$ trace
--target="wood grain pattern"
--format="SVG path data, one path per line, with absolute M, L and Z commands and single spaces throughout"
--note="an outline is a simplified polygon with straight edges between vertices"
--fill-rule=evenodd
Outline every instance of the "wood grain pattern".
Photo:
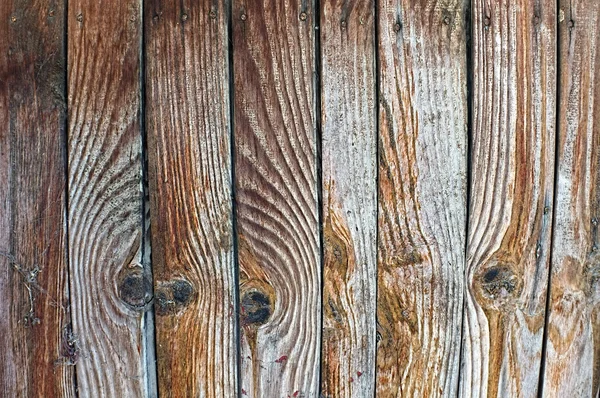
M 65 100 L 64 5 L 62 1 L 37 0 L 33 1 L 12 0 L 0 2 L 0 311 L 2 315 L 0 353 L 0 388 L 3 396 L 12 397 L 46 396 L 51 397 L 74 396 L 73 377 L 69 344 L 63 337 L 68 335 L 70 318 L 68 296 L 65 233 L 65 179 L 64 156 Z
M 323 325 L 321 367 L 321 394 L 326 397 L 368 397 L 374 395 L 375 370 L 376 254 L 377 209 L 376 128 L 375 97 L 374 2 L 369 0 L 346 2 L 328 0 L 321 3 L 321 23 L 322 149 L 324 261 L 323 276 Z
M 543 381 L 543 397 L 597 397 L 600 389 L 600 233 L 599 229 L 600 205 L 600 3 L 592 0 L 559 1 L 559 101 L 557 175 L 551 282 L 545 370 Z
M 552 218 L 554 162 L 556 56 L 555 52 L 556 8 L 554 1 L 507 0 L 495 2 L 475 0 L 472 9 L 472 48 L 473 94 L 471 169 L 472 173 L 467 265 L 467 290 L 463 336 L 463 354 L 460 395 L 466 397 L 537 396 L 542 351 Z
M 457 393 L 462 311 L 466 209 L 467 135 L 465 2 L 461 0 L 447 1 L 419 1 L 379 0 L 379 58 L 380 62 L 379 135 L 379 213 L 377 322 L 378 326 L 377 371 L 377 397 L 414 396 L 453 396 Z
M 227 10 L 225 1 L 213 0 L 171 2 L 155 0 L 148 3 L 145 9 L 147 66 L 147 122 L 152 224 L 159 389 L 163 397 L 234 397 L 237 393 L 237 363 L 235 275 L 233 249 L 229 107 Z
M 241 395 L 259 397 L 318 396 L 321 325 L 321 281 L 317 195 L 314 81 L 314 13 L 308 2 L 292 1 L 238 0 L 233 2 L 234 120 L 236 209 L 240 273 L 240 308 L 242 363 Z
M 79 396 L 139 397 L 147 393 L 148 377 L 145 365 L 143 314 L 152 295 L 151 277 L 142 263 L 142 206 L 140 104 L 141 12 L 140 2 L 113 0 L 99 2 L 92 0 L 72 0 L 68 6 L 68 187 L 69 257 L 70 261 L 73 329 L 80 347 L 80 357 L 76 367 Z

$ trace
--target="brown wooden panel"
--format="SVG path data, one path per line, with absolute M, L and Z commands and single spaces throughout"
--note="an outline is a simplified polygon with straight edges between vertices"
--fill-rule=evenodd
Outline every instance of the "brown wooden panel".
M 0 2 L 0 311 L 3 315 L 0 325 L 1 342 L 0 347 L 0 387 L 3 396 L 12 397 L 40 396 L 57 397 L 74 395 L 74 373 L 71 364 L 77 360 L 70 334 L 65 237 L 65 176 L 64 157 L 65 99 L 64 2 L 47 0 L 27 1 L 13 0 Z
M 375 346 L 377 197 L 375 83 L 375 50 L 374 0 L 363 0 L 343 3 L 335 0 L 321 2 L 322 104 L 322 157 L 324 241 L 323 334 L 321 365 L 321 391 L 324 397 L 372 397 L 375 389 Z
M 545 370 L 543 382 L 543 397 L 585 397 L 598 396 L 600 388 L 600 232 L 599 228 L 600 212 L 600 3 L 594 0 L 560 0 L 558 13 L 559 63 L 559 102 L 557 175 L 551 282 Z
M 552 218 L 554 150 L 555 146 L 556 67 L 555 32 L 556 6 L 554 0 L 506 0 L 493 2 L 477 0 L 472 3 L 472 58 L 473 84 L 472 142 L 471 165 L 472 173 L 467 268 L 467 290 L 463 337 L 463 358 L 460 390 L 463 397 L 537 396 L 542 351 Z
M 458 382 L 465 258 L 467 165 L 466 38 L 465 32 L 466 2 L 461 0 L 440 1 L 378 0 L 380 89 L 379 108 L 379 212 L 377 320 L 378 324 L 377 373 L 377 395 L 383 397 L 410 396 L 456 396 Z
M 79 396 L 139 397 L 145 395 L 147 383 L 143 321 L 143 314 L 151 297 L 151 278 L 141 263 L 142 229 L 140 97 L 141 21 L 141 3 L 136 0 L 111 0 L 99 2 L 94 0 L 71 0 L 68 5 L 68 195 L 69 249 L 73 327 L 82 351 L 76 368 Z
M 318 395 L 321 328 L 319 238 L 317 195 L 314 88 L 314 13 L 308 2 L 293 1 L 237 0 L 233 4 L 234 108 L 235 176 L 240 273 L 240 308 L 242 363 L 241 394 L 254 397 L 314 396 Z
M 236 307 L 233 247 L 229 113 L 227 7 L 223 0 L 210 0 L 174 2 L 154 0 L 147 3 L 145 8 L 147 69 L 146 75 L 147 125 L 151 203 L 158 367 L 159 373 L 158 387 L 162 396 L 234 397 L 237 393 Z

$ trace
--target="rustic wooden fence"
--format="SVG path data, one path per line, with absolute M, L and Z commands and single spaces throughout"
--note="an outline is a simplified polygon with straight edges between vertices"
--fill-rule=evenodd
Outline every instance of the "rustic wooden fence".
M 600 387 L 600 234 L 600 3 L 596 0 L 325 0 L 143 0 L 2 0 L 0 7 L 0 387 L 2 397 L 140 397 L 145 396 L 246 397 L 596 397 Z

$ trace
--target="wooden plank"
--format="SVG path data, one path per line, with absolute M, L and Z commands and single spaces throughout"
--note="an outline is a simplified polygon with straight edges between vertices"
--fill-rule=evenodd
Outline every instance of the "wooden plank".
M 461 0 L 440 1 L 378 0 L 380 77 L 379 118 L 379 211 L 377 320 L 378 324 L 377 371 L 377 395 L 386 397 L 407 396 L 453 396 L 457 393 L 463 297 L 463 276 L 465 259 L 467 164 L 466 40 L 465 29 L 466 2 Z
M 323 296 L 323 335 L 321 363 L 321 394 L 326 397 L 373 397 L 375 388 L 376 296 L 376 249 L 377 214 L 376 123 L 375 100 L 374 1 L 365 0 L 343 3 L 333 0 L 321 2 L 322 96 L 322 157 L 324 241 Z
M 495 2 L 477 0 L 472 3 L 472 46 L 473 96 L 471 164 L 472 173 L 468 246 L 467 251 L 467 290 L 464 320 L 462 365 L 460 395 L 466 397 L 537 396 L 541 363 L 552 219 L 554 151 L 555 146 L 556 10 L 555 0 L 506 0 Z
M 600 3 L 593 0 L 559 1 L 559 107 L 557 161 L 557 177 L 551 282 L 545 370 L 543 381 L 543 397 L 562 397 L 566 396 L 583 397 L 598 396 L 600 388 L 600 249 L 600 233 L 599 229 L 600 205 Z
M 92 0 L 72 0 L 68 6 L 68 185 L 69 257 L 70 261 L 73 327 L 81 349 L 77 370 L 79 396 L 104 396 L 137 397 L 146 395 L 147 377 L 145 365 L 143 314 L 152 296 L 151 277 L 142 263 L 142 180 L 140 113 L 141 8 L 138 0 L 111 0 L 99 2 Z
M 318 396 L 321 328 L 321 282 L 317 193 L 314 81 L 314 12 L 309 2 L 294 1 L 238 0 L 233 2 L 234 119 L 236 211 L 240 274 L 240 307 L 242 366 L 241 395 L 259 397 Z
M 217 0 L 170 2 L 155 0 L 147 3 L 145 11 L 147 66 L 147 124 L 153 242 L 153 267 L 155 282 L 155 296 L 159 390 L 165 396 L 233 397 L 237 395 L 237 355 L 235 277 L 233 249 L 230 134 L 229 130 L 228 37 L 227 27 L 228 13 L 225 1 Z
M 12 0 L 0 2 L 0 301 L 2 342 L 0 346 L 0 383 L 2 395 L 13 397 L 39 396 L 58 397 L 74 396 L 74 368 L 68 365 L 77 358 L 68 341 L 70 327 L 65 238 L 65 178 L 64 157 L 65 99 L 64 2 L 43 0 L 31 1 Z

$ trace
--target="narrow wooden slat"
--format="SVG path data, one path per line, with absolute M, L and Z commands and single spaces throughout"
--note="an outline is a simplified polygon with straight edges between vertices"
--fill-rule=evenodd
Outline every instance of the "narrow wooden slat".
M 453 396 L 457 394 L 463 296 L 463 284 L 466 213 L 467 134 L 465 0 L 439 1 L 379 0 L 379 58 L 380 62 L 379 135 L 379 212 L 377 321 L 378 325 L 377 372 L 377 395 L 384 397 L 411 396 Z
M 164 397 L 234 397 L 237 393 L 236 306 L 233 249 L 229 109 L 227 9 L 224 0 L 212 0 L 173 2 L 154 0 L 147 3 L 145 8 L 147 69 L 146 75 L 147 97 L 147 123 L 152 225 L 159 390 Z
M 597 397 L 600 389 L 600 218 L 600 3 L 594 0 L 561 0 L 559 4 L 559 107 L 557 161 L 557 177 L 551 282 L 545 370 L 543 381 L 543 397 Z
M 321 391 L 324 397 L 372 397 L 375 389 L 375 339 L 377 194 L 375 92 L 374 1 L 362 0 L 344 3 L 333 0 L 321 1 L 322 97 L 322 157 L 324 241 L 323 334 L 321 368 Z
M 140 1 L 134 0 L 111 0 L 99 2 L 94 0 L 70 0 L 68 6 L 68 186 L 69 257 L 70 261 L 73 328 L 82 353 L 76 366 L 79 396 L 139 397 L 145 395 L 147 380 L 145 369 L 143 314 L 151 297 L 151 279 L 141 263 L 142 230 L 140 97 L 141 13 Z
M 309 3 L 300 1 L 236 0 L 233 4 L 234 108 L 235 176 L 240 276 L 240 307 L 242 366 L 241 395 L 256 397 L 302 396 L 311 397 L 318 395 L 321 324 L 320 307 L 321 283 L 317 194 L 314 98 L 314 12 Z
M 472 5 L 472 45 L 473 97 L 471 167 L 472 171 L 469 232 L 467 255 L 467 291 L 464 320 L 462 366 L 460 396 L 467 397 L 537 396 L 542 351 L 552 218 L 555 134 L 556 60 L 555 40 L 556 10 L 555 0 L 506 0 L 494 2 L 475 0 Z
M 3 315 L 0 324 L 1 341 L 0 346 L 0 384 L 3 397 L 45 396 L 50 397 L 74 396 L 73 367 L 69 364 L 77 358 L 68 339 L 70 328 L 65 239 L 64 198 L 65 180 L 64 157 L 65 99 L 64 2 L 43 0 L 29 1 L 14 0 L 0 2 L 0 311 Z

